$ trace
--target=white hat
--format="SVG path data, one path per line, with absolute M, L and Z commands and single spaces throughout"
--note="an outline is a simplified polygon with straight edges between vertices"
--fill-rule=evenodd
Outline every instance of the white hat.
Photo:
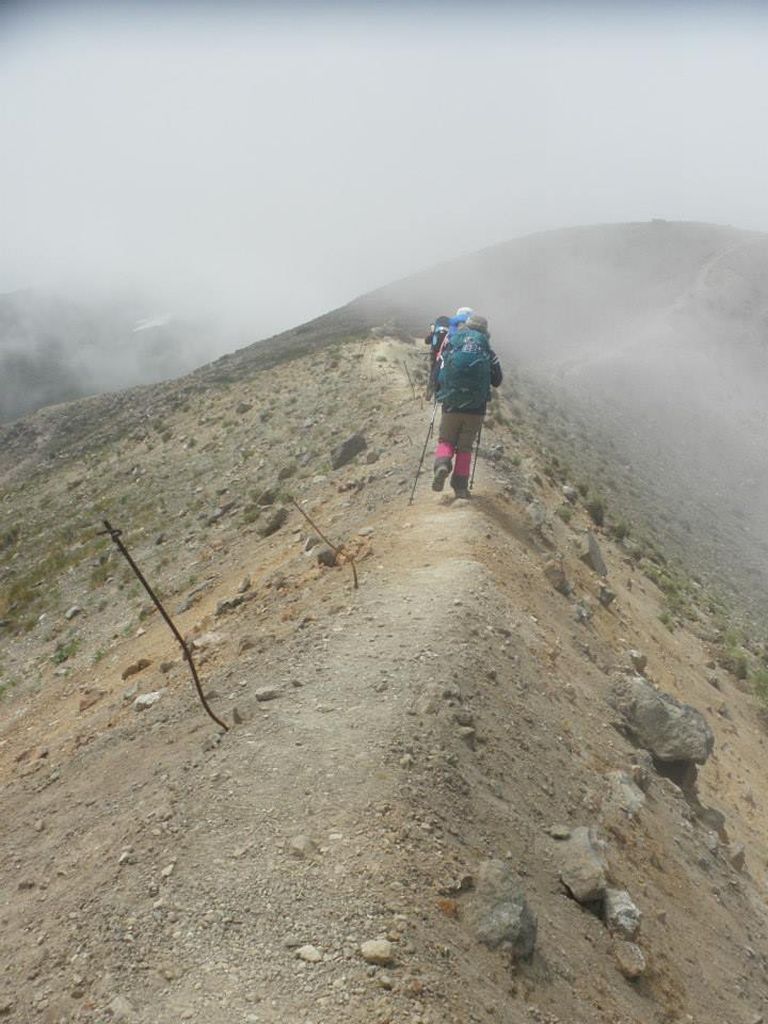
M 455 316 L 457 317 L 462 316 L 470 316 L 474 311 L 469 307 L 464 306 L 457 309 Z

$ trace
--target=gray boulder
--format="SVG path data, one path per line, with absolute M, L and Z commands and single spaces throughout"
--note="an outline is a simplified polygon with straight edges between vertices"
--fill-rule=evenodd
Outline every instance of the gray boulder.
M 331 454 L 331 464 L 333 469 L 338 469 L 350 462 L 355 456 L 367 448 L 367 442 L 365 437 L 360 432 L 352 435 L 340 445 L 335 448 Z
M 619 679 L 611 689 L 609 701 L 622 717 L 629 735 L 637 745 L 647 750 L 660 762 L 689 762 L 702 765 L 713 751 L 714 735 L 704 715 L 689 705 L 683 704 L 670 695 L 658 690 L 641 675 Z
M 492 949 L 503 947 L 509 950 L 515 959 L 528 959 L 534 951 L 537 932 L 537 918 L 528 905 L 523 890 L 508 864 L 499 860 L 491 860 L 481 863 L 475 882 L 476 888 L 473 903 L 469 911 L 467 920 L 478 941 Z
M 606 878 L 607 866 L 604 855 L 604 846 L 595 829 L 590 827 L 578 827 L 572 831 L 570 839 L 560 847 L 561 857 L 560 879 L 574 899 L 580 903 L 591 903 L 602 899 L 606 890 L 607 882 Z
M 587 549 L 581 556 L 581 560 L 600 576 L 605 577 L 608 575 L 608 570 L 599 545 L 596 538 L 590 530 L 587 534 Z

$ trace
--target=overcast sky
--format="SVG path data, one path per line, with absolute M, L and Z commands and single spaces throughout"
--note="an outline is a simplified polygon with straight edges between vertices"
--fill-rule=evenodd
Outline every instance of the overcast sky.
M 530 231 L 567 225 L 657 218 L 706 220 L 768 230 L 768 20 L 762 4 L 498 4 L 382 5 L 178 3 L 73 5 L 63 0 L 53 5 L 5 2 L 0 11 L 0 291 L 39 285 L 83 293 L 139 288 L 155 295 L 159 310 L 211 310 L 246 320 L 256 336 L 294 325 L 383 283 L 452 256 Z

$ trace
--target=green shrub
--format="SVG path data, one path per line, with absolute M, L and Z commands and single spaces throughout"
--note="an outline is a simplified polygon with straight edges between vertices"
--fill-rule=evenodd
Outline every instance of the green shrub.
M 604 501 L 600 498 L 596 497 L 585 503 L 585 507 L 595 525 L 600 526 L 604 525 L 605 510 Z
M 565 523 L 569 523 L 573 517 L 573 508 L 568 504 L 563 504 L 555 510 L 555 514 Z
M 618 541 L 622 541 L 628 537 L 630 532 L 630 528 L 628 523 L 625 520 L 621 519 L 611 527 L 610 532 L 614 539 Z
M 761 700 L 768 702 L 768 669 L 758 669 L 751 674 L 750 678 L 750 682 L 755 693 Z
M 65 662 L 75 654 L 80 646 L 80 642 L 76 638 L 72 638 L 67 641 L 60 641 L 57 645 L 51 659 L 54 664 L 59 665 Z

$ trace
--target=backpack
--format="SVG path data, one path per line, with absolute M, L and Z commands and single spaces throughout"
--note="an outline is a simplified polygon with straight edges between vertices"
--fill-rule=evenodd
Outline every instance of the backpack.
M 490 394 L 490 377 L 491 355 L 488 335 L 480 331 L 464 328 L 448 339 L 442 352 L 442 367 L 439 374 L 439 385 L 438 400 L 451 409 L 477 409 L 486 403 Z
M 430 348 L 433 358 L 438 353 L 448 332 L 450 322 L 448 317 L 444 316 L 440 316 L 434 321 L 429 339 Z

